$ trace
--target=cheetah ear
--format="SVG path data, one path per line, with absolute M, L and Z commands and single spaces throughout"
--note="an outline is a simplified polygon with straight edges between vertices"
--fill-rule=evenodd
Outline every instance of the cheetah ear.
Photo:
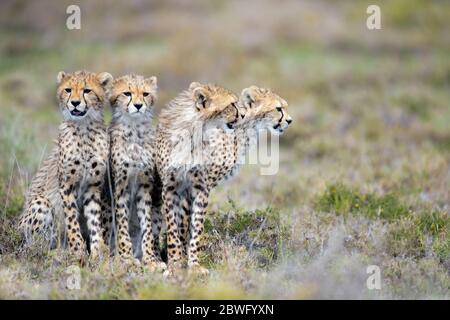
M 59 85 L 62 81 L 65 78 L 66 74 L 64 71 L 60 71 L 57 76 L 57 84 Z
M 244 107 L 248 108 L 252 108 L 255 104 L 256 99 L 256 95 L 259 89 L 258 87 L 253 85 L 247 88 L 243 89 L 240 96 L 240 100 Z
M 209 94 L 208 90 L 204 86 L 197 82 L 193 82 L 189 87 L 193 94 L 193 99 L 194 99 L 197 110 L 205 109 L 207 107 L 207 103 L 209 99 Z
M 157 78 L 156 76 L 152 76 L 150 77 L 145 79 L 146 82 L 150 85 L 156 88 L 157 86 Z
M 106 72 L 102 72 L 98 74 L 97 73 L 97 78 L 101 85 L 101 86 L 105 88 L 106 87 L 110 84 L 111 84 L 113 80 L 113 76 L 110 73 Z
M 189 86 L 189 90 L 193 91 L 195 89 L 202 86 L 201 83 L 197 82 L 192 82 Z

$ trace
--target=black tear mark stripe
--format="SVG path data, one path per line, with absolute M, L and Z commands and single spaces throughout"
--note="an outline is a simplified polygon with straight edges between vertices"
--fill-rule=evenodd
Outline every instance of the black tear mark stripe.
M 281 117 L 278 122 L 281 123 L 283 119 L 284 115 L 284 113 L 282 109 L 280 110 L 281 114 Z
M 235 117 L 231 122 L 230 120 L 229 124 L 234 124 L 238 121 L 239 115 L 239 111 L 235 104 L 236 103 L 232 103 L 232 105 L 235 109 Z
M 84 94 L 85 96 L 84 90 L 83 88 L 82 98 L 84 103 L 85 103 L 85 104 L 87 108 L 87 104 Z
M 232 103 L 232 104 L 235 109 L 236 114 L 235 112 L 235 118 L 238 119 L 239 117 L 239 111 L 235 103 Z
M 87 104 L 84 94 L 85 96 L 84 90 L 86 87 L 87 85 L 85 80 L 83 83 L 82 95 L 83 103 L 84 101 L 86 107 L 87 109 Z
M 132 101 L 132 94 L 131 89 L 128 85 L 128 87 L 130 94 L 129 101 L 127 105 L 127 108 L 129 106 Z
M 71 97 L 72 90 L 69 94 L 69 96 L 66 102 L 66 105 L 68 105 L 70 101 Z

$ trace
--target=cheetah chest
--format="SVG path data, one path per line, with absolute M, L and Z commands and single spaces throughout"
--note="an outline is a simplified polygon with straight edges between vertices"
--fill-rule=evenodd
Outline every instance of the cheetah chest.
M 140 172 L 144 171 L 152 165 L 153 161 L 153 157 L 151 148 L 150 133 L 147 133 L 142 130 L 132 129 L 134 128 L 128 128 L 125 133 L 125 144 L 123 148 L 124 151 L 122 155 L 123 159 L 123 162 L 128 164 L 129 168 L 129 174 L 136 175 Z

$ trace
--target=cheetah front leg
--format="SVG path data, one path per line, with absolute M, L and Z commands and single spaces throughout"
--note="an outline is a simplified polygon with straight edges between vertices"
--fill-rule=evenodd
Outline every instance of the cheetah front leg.
M 188 191 L 182 199 L 181 202 L 181 212 L 182 216 L 180 218 L 180 234 L 181 240 L 183 244 L 183 251 L 184 249 L 187 256 L 187 254 L 189 237 L 189 233 L 190 227 L 189 229 L 191 214 L 191 204 L 192 206 L 190 199 L 191 197 Z
M 106 168 L 97 162 L 94 162 L 92 166 L 93 170 L 89 180 L 87 188 L 83 196 L 84 213 L 87 221 L 87 226 L 90 237 L 90 252 L 92 258 L 98 258 L 102 253 L 105 248 L 105 244 L 103 240 L 103 233 L 101 221 L 101 210 L 103 185 L 106 169 Z
M 142 258 L 142 262 L 149 267 L 151 271 L 160 271 L 165 269 L 165 264 L 160 261 L 155 251 L 155 238 L 152 229 L 151 211 L 152 205 L 151 192 L 152 186 L 149 182 L 149 173 L 145 173 L 139 177 L 139 184 L 136 196 L 136 207 L 137 215 L 140 221 L 141 237 Z
M 207 187 L 207 182 L 202 173 L 197 170 L 193 170 L 190 175 L 192 186 L 191 194 L 192 196 L 192 204 L 189 231 L 189 241 L 187 249 L 188 253 L 188 267 L 190 272 L 202 274 L 207 274 L 210 272 L 205 268 L 199 265 L 198 253 L 200 252 L 201 245 L 201 241 L 204 231 L 204 223 L 208 202 L 209 190 Z
M 162 262 L 160 251 L 160 240 L 162 225 L 162 216 L 161 212 L 162 202 L 162 186 L 159 177 L 155 175 L 156 179 L 154 179 L 151 198 L 152 198 L 152 206 L 151 215 L 152 223 L 151 225 L 154 242 L 154 247 L 153 249 L 158 259 Z
M 83 238 L 80 231 L 80 225 L 78 219 L 78 209 L 76 201 L 76 192 L 74 189 L 74 184 L 67 181 L 61 187 L 60 191 L 61 197 L 63 204 L 63 209 L 67 234 L 68 243 L 70 252 L 76 256 L 81 258 L 84 256 L 86 248 Z
M 112 192 L 109 191 L 109 181 L 106 181 L 107 185 L 102 192 L 101 201 L 101 219 L 102 237 L 104 242 L 112 249 L 114 245 L 113 237 L 112 214 L 112 209 L 111 202 Z
M 137 263 L 133 257 L 132 248 L 132 243 L 129 231 L 129 215 L 130 193 L 128 189 L 129 179 L 126 170 L 119 170 L 114 175 L 114 201 L 117 229 L 117 244 L 118 252 L 123 261 L 126 262 Z
M 179 196 L 176 191 L 177 186 L 175 173 L 171 172 L 163 185 L 162 198 L 162 210 L 166 221 L 167 233 L 167 243 L 168 265 L 168 271 L 165 275 L 169 275 L 171 274 L 182 266 L 182 245 L 180 238 L 176 217 L 177 212 L 179 205 Z

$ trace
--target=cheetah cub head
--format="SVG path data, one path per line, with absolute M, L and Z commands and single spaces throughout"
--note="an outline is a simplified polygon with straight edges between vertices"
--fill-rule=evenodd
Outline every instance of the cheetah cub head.
M 287 110 L 288 105 L 286 101 L 269 89 L 260 88 L 256 86 L 252 86 L 247 88 L 243 89 L 239 99 L 239 105 L 245 115 L 244 119 L 253 123 L 256 129 L 268 129 L 272 134 L 279 135 L 283 133 L 288 127 L 292 123 L 292 119 Z
M 86 118 L 91 118 L 95 120 L 102 120 L 103 110 L 104 106 L 107 101 L 106 95 L 106 91 L 114 78 L 107 72 L 95 73 L 84 71 L 77 71 L 72 73 L 58 72 L 57 81 L 58 86 L 57 91 L 57 97 L 61 111 L 65 120 L 79 121 Z
M 198 113 L 200 119 L 211 128 L 222 128 L 230 131 L 241 117 L 240 111 L 237 105 L 238 99 L 234 93 L 220 86 L 212 84 L 202 84 L 198 82 L 192 82 L 189 88 L 189 91 L 194 102 L 196 112 Z
M 121 118 L 135 121 L 151 119 L 154 109 L 154 105 L 157 98 L 157 78 L 154 76 L 147 78 L 142 77 L 144 76 L 131 74 L 120 77 L 114 80 L 110 91 L 109 92 L 109 98 L 113 111 L 113 116 L 116 118 Z

